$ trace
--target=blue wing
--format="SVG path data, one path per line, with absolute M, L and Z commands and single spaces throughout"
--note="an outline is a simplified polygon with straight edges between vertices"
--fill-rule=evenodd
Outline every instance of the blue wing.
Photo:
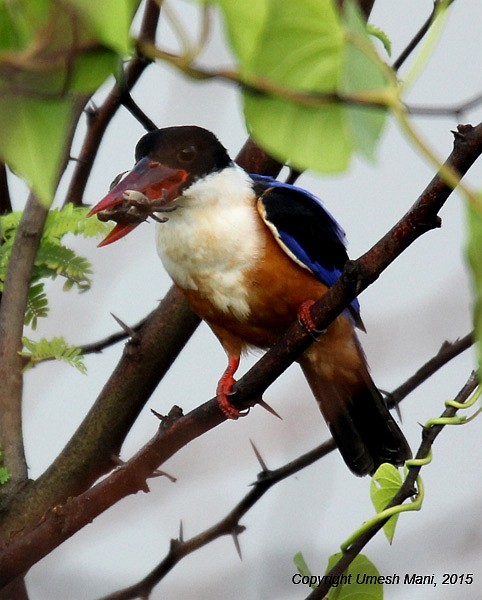
M 251 174 L 254 184 L 254 189 L 263 207 L 263 217 L 269 227 L 274 232 L 280 245 L 291 257 L 309 270 L 325 284 L 330 287 L 339 279 L 348 257 L 345 246 L 345 233 L 325 208 L 317 197 L 301 188 L 278 181 L 270 177 L 255 174 Z M 350 311 L 358 326 L 363 327 L 359 314 L 359 302 L 355 299 L 350 306 Z

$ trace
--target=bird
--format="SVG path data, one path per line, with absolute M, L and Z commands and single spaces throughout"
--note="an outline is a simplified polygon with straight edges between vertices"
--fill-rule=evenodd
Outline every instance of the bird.
M 345 463 L 357 476 L 372 475 L 383 462 L 400 465 L 411 456 L 410 447 L 371 377 L 356 329 L 364 330 L 357 298 L 322 332 L 316 331 L 310 315 L 311 306 L 338 280 L 348 259 L 344 232 L 318 198 L 304 189 L 266 176 L 248 173 L 232 160 L 224 146 L 211 131 L 194 125 L 161 128 L 145 134 L 136 145 L 134 168 L 111 188 L 110 192 L 88 213 L 104 220 L 114 220 L 117 224 L 99 246 L 109 244 L 125 236 L 150 215 L 157 221 L 156 230 L 157 250 L 165 269 L 197 314 L 208 324 L 227 354 L 228 365 L 218 382 L 216 394 L 220 408 L 228 418 L 236 419 L 240 413 L 229 400 L 242 354 L 254 348 L 267 349 L 274 345 L 290 325 L 298 319 L 318 339 L 299 357 L 298 361 Z

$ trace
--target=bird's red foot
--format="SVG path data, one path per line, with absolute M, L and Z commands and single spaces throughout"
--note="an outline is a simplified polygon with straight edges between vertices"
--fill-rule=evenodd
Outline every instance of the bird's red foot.
M 299 306 L 298 311 L 298 319 L 300 323 L 306 330 L 310 335 L 316 339 L 326 331 L 318 329 L 312 317 L 311 313 L 311 309 L 315 302 L 314 300 L 306 300 Z
M 228 397 L 231 393 L 232 388 L 236 381 L 233 376 L 237 369 L 240 361 L 239 357 L 229 356 L 228 362 L 228 366 L 219 381 L 217 386 L 216 395 L 220 409 L 228 419 L 238 419 L 240 415 L 240 411 L 231 404 Z

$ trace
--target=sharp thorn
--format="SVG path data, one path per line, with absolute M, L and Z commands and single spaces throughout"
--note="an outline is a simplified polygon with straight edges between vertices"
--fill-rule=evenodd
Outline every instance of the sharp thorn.
M 180 543 L 183 543 L 184 541 L 183 527 L 183 523 L 182 520 L 180 521 L 179 534 L 178 539 Z
M 171 482 L 175 483 L 177 480 L 177 478 L 171 475 L 164 471 L 160 470 L 156 470 L 152 472 L 152 474 L 148 477 L 151 478 L 160 477 L 164 477 L 168 478 Z
M 281 416 L 268 404 L 262 399 L 261 399 L 256 403 L 263 408 L 271 414 L 281 420 L 283 420 Z
M 240 545 L 239 540 L 239 534 L 243 532 L 246 529 L 243 527 L 238 525 L 231 531 L 231 535 L 238 555 L 241 561 L 242 559 L 242 554 Z
M 257 459 L 261 467 L 263 472 L 265 472 L 269 471 L 269 470 L 261 455 L 252 440 L 250 440 L 250 443 Z
M 132 340 L 138 339 L 138 335 L 135 330 L 122 321 L 122 320 L 112 313 L 110 313 L 111 315 L 114 319 L 120 326 L 129 336 Z

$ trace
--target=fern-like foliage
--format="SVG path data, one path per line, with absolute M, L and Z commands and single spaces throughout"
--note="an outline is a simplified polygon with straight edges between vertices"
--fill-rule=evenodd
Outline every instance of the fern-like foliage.
M 89 261 L 83 257 L 79 256 L 70 248 L 63 243 L 63 239 L 67 234 L 80 235 L 86 237 L 105 236 L 110 226 L 96 219 L 87 219 L 88 207 L 76 207 L 70 203 L 61 209 L 54 209 L 49 212 L 38 252 L 34 266 L 25 317 L 25 324 L 35 329 L 37 325 L 38 318 L 48 316 L 48 301 L 42 280 L 46 278 L 56 278 L 60 276 L 65 279 L 63 289 L 67 291 L 75 287 L 81 292 L 89 289 L 91 282 L 92 267 Z M 0 291 L 2 291 L 15 235 L 22 215 L 22 212 L 13 212 L 0 218 L 0 224 L 2 236 L 0 247 Z
M 37 320 L 38 318 L 47 316 L 48 312 L 48 302 L 47 297 L 44 291 L 44 286 L 43 282 L 41 282 L 30 286 L 25 316 L 25 324 L 30 326 L 35 330 L 37 326 Z
M 25 369 L 33 367 L 40 362 L 54 359 L 62 361 L 78 369 L 82 374 L 86 374 L 86 370 L 81 349 L 76 346 L 67 344 L 63 337 L 56 337 L 50 340 L 42 338 L 37 342 L 26 337 L 22 337 L 24 349 L 20 354 L 28 359 Z

